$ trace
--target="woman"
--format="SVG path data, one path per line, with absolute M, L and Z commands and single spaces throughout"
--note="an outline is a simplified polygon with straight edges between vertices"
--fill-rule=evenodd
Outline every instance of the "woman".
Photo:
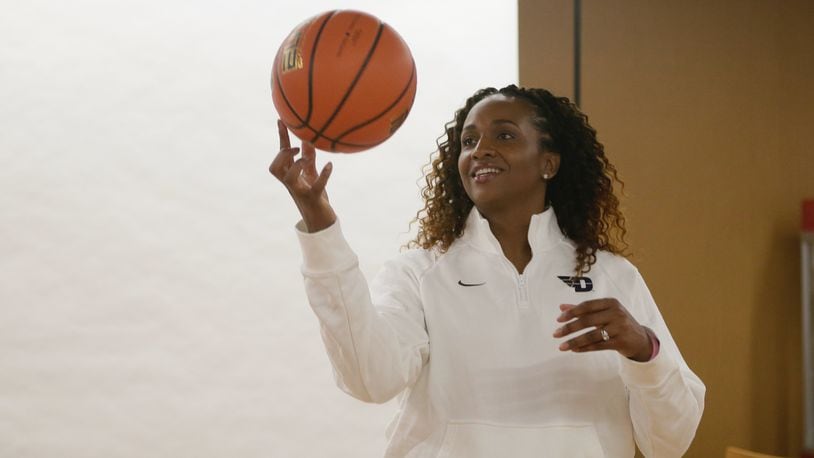
M 612 187 L 616 174 L 587 120 L 573 104 L 544 90 L 510 87 L 478 91 L 454 117 L 426 178 L 425 207 L 418 217 L 420 228 L 412 250 L 389 262 L 368 288 L 324 191 L 332 166 L 316 173 L 313 146 L 303 143 L 301 159 L 293 160 L 299 149 L 290 147 L 286 128 L 279 124 L 281 149 L 269 170 L 287 186 L 304 219 L 297 227 L 304 257 L 303 271 L 308 298 L 321 323 L 322 335 L 341 389 L 366 402 L 385 402 L 401 393 L 401 410 L 389 429 L 388 457 L 633 457 L 636 443 L 646 457 L 682 456 L 693 438 L 703 410 L 704 386 L 683 360 L 645 284 L 635 267 L 620 255 L 625 223 Z

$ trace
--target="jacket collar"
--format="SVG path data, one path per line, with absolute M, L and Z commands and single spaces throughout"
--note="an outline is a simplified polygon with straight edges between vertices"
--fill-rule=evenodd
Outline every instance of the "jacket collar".
M 565 238 L 560 229 L 553 208 L 549 208 L 541 213 L 532 215 L 529 227 L 528 239 L 533 254 L 539 253 L 548 250 L 560 242 Z M 474 206 L 467 217 L 463 236 L 461 236 L 461 241 L 467 243 L 480 250 L 496 254 L 503 254 L 502 250 L 487 221 Z

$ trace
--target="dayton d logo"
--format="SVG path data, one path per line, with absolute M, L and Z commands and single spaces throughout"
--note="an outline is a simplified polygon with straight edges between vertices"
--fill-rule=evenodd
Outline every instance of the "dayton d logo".
M 590 278 L 586 277 L 562 276 L 557 277 L 564 282 L 567 286 L 574 288 L 575 292 L 590 292 L 593 288 L 593 284 Z

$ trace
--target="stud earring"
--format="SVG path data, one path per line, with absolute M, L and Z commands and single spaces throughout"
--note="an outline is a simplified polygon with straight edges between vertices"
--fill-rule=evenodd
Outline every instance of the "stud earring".
M 549 173 L 548 175 L 547 173 L 543 175 L 543 179 L 546 180 L 550 179 L 549 178 Z

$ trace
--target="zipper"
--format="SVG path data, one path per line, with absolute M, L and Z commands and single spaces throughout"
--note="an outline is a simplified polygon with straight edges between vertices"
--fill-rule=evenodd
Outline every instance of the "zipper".
M 501 256 L 502 261 L 505 266 L 514 277 L 516 282 L 518 302 L 518 306 L 521 308 L 527 308 L 529 304 L 529 299 L 528 286 L 526 274 L 528 271 L 529 266 L 527 265 L 523 274 L 520 274 L 514 265 L 503 256 Z
M 523 274 L 517 274 L 519 293 L 520 302 L 521 306 L 527 306 L 529 302 L 528 289 L 525 273 Z

